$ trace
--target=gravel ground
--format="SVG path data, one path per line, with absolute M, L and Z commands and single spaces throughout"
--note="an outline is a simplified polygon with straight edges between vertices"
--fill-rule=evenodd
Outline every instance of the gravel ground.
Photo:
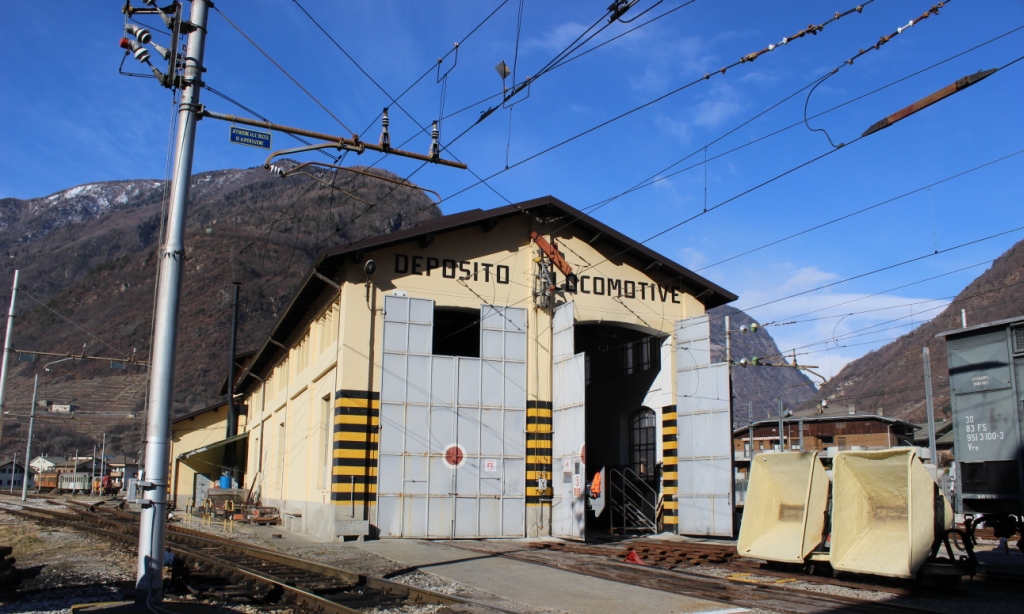
M 74 604 L 131 599 L 136 573 L 136 553 L 76 531 L 41 526 L 3 512 L 4 508 L 33 507 L 53 510 L 61 507 L 40 499 L 21 500 L 0 495 L 0 545 L 12 545 L 23 579 L 15 591 L 0 592 L 0 614 L 55 614 L 68 612 Z M 514 611 L 529 612 L 529 608 L 419 570 L 405 571 L 402 565 L 388 559 L 345 544 L 322 544 L 284 548 L 280 540 L 269 539 L 250 530 L 244 525 L 236 525 L 234 531 L 225 531 L 219 522 L 207 527 L 195 522 L 186 523 L 178 521 L 183 526 L 262 547 L 281 551 L 293 556 L 337 566 L 356 573 L 381 577 L 420 588 L 497 605 Z M 449 608 L 441 605 L 409 605 L 367 610 L 367 614 L 444 614 Z M 290 608 L 272 609 L 234 605 L 218 606 L 216 610 L 228 613 L 264 614 L 272 613 L 291 614 Z
M 19 500 L 0 495 L 0 545 L 12 545 L 23 580 L 16 591 L 0 592 L 0 614 L 54 614 L 68 612 L 72 604 L 129 599 L 134 585 L 136 558 L 134 551 L 110 547 L 108 542 L 74 531 L 36 525 L 2 512 L 9 505 L 23 505 Z M 362 574 L 375 576 L 524 613 L 534 611 L 525 606 L 431 574 L 416 570 L 405 570 L 398 563 L 344 543 L 293 545 L 261 535 L 242 525 L 232 532 L 224 531 L 218 523 L 206 528 L 197 523 L 182 523 L 186 526 L 305 559 L 324 563 Z M 922 589 L 922 595 L 907 597 L 879 591 L 864 591 L 840 586 L 779 578 L 786 586 L 809 591 L 896 603 L 949 614 L 1017 614 L 1022 611 L 1022 590 L 967 581 L 956 587 Z M 443 614 L 448 608 L 434 605 L 417 605 L 405 607 L 369 610 L 369 614 Z M 682 569 L 695 574 L 726 577 L 737 573 L 714 566 L 699 566 Z M 227 613 L 266 614 L 269 609 L 244 606 L 218 606 L 218 610 Z M 37 498 L 24 503 L 29 507 L 58 508 Z M 774 578 L 755 575 L 748 579 L 755 582 L 772 583 Z M 522 547 L 518 544 L 502 542 L 494 546 L 498 549 Z M 772 614 L 766 610 L 752 610 L 757 614 Z M 982 549 L 991 549 L 994 544 L 983 544 Z M 275 611 L 290 614 L 289 608 Z
M 136 573 L 136 553 L 81 532 L 53 527 L 44 527 L 5 513 L 3 509 L 21 506 L 22 502 L 16 498 L 0 497 L 0 545 L 12 545 L 21 580 L 16 589 L 0 590 L 0 614 L 64 614 L 75 604 L 130 600 L 134 589 Z M 242 606 L 216 607 L 221 613 L 268 614 L 273 611 Z M 25 501 L 25 507 L 57 508 L 43 500 L 36 499 Z M 282 613 L 291 611 L 281 608 Z

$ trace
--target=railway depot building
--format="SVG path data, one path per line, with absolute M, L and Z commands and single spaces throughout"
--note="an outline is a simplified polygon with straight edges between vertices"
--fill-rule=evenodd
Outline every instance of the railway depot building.
M 330 540 L 377 537 L 452 538 L 554 536 L 573 538 L 648 523 L 652 529 L 703 535 L 733 535 L 732 451 L 728 377 L 725 364 L 711 364 L 707 309 L 736 299 L 733 294 L 552 197 L 485 211 L 475 210 L 431 220 L 410 228 L 321 253 L 261 347 L 237 373 L 236 390 L 246 409 L 236 437 L 246 439 L 242 485 L 258 490 L 264 505 L 278 506 L 287 528 Z M 598 473 L 602 494 L 597 500 L 588 496 Z M 626 502 L 641 510 L 631 518 Z

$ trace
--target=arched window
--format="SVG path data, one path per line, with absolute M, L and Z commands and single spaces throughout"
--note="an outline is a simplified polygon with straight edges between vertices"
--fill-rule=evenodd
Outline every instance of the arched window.
M 655 472 L 656 456 L 656 414 L 652 409 L 644 407 L 634 413 L 630 422 L 630 467 L 638 476 L 647 480 L 652 480 L 656 478 Z

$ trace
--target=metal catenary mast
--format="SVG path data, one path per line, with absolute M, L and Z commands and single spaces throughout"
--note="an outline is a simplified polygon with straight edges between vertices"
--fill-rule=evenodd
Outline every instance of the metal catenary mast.
M 391 148 L 383 136 L 381 144 L 363 143 L 356 134 L 348 138 L 215 113 L 207 110 L 199 103 L 202 75 L 208 11 L 214 4 L 208 0 L 192 0 L 189 20 L 183 20 L 181 3 L 175 2 L 163 8 L 157 8 L 157 0 L 142 0 L 147 8 L 133 7 L 129 1 L 122 10 L 128 18 L 134 15 L 158 15 L 172 34 L 170 47 L 164 47 L 153 42 L 149 31 L 125 20 L 125 36 L 119 43 L 126 53 L 147 66 L 162 86 L 180 90 L 174 158 L 166 230 L 160 252 L 149 388 L 150 403 L 146 423 L 144 481 L 139 482 L 141 508 L 136 593 L 136 603 L 148 604 L 162 600 L 162 574 L 168 506 L 167 493 L 170 462 L 170 421 L 174 388 L 175 353 L 184 249 L 184 231 L 197 121 L 205 117 L 265 128 L 290 134 L 311 136 L 329 142 L 291 151 L 313 150 L 329 146 L 360 151 L 368 149 L 457 168 L 466 168 L 464 164 L 441 158 L 438 130 L 431 131 L 432 143 L 428 156 Z M 147 44 L 169 63 L 166 74 L 151 64 Z M 179 35 L 188 35 L 183 56 L 178 52 Z

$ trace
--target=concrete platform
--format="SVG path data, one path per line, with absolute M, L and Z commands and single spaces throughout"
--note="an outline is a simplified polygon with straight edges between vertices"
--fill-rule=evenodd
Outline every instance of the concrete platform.
M 600 579 L 505 558 L 497 554 L 479 553 L 427 541 L 409 540 L 380 540 L 351 545 L 402 564 L 411 570 L 416 569 L 545 611 L 553 610 L 571 613 L 590 614 L 597 612 L 628 612 L 636 614 L 713 613 L 722 614 L 748 611 L 728 605 Z

